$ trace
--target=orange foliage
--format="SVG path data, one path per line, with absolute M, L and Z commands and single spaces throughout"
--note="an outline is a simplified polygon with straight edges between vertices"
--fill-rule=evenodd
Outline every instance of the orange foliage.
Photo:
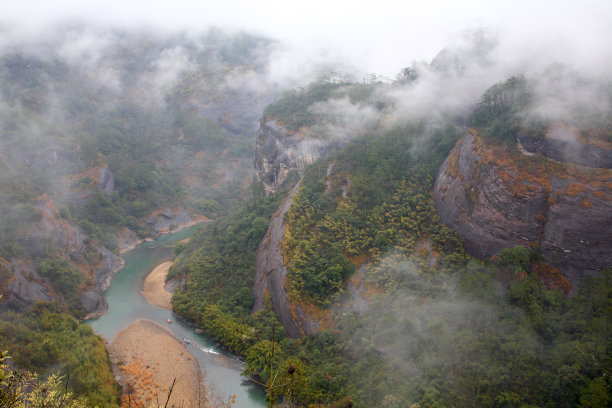
M 567 295 L 572 288 L 572 285 L 562 273 L 559 269 L 553 267 L 543 262 L 539 262 L 535 264 L 534 270 L 537 276 L 540 281 L 544 283 L 547 287 L 561 290 Z
M 589 209 L 592 208 L 593 205 L 592 204 L 588 199 L 584 198 L 581 203 L 581 207 L 585 209 Z
M 152 397 L 158 395 L 159 392 L 164 390 L 156 383 L 152 379 L 153 374 L 150 367 L 145 364 L 141 359 L 137 358 L 135 360 L 127 364 L 119 366 L 119 369 L 125 373 L 130 379 L 130 383 L 133 384 L 134 392 L 132 395 L 132 405 L 134 400 L 142 400 L 151 401 Z M 128 396 L 124 395 L 122 399 L 122 407 L 129 407 Z M 135 406 L 144 406 L 144 404 Z
M 604 149 L 612 149 L 612 144 L 608 138 L 609 132 L 607 129 L 601 129 L 590 127 L 585 129 L 579 134 L 578 139 L 581 143 L 590 145 L 598 147 Z
M 469 129 L 474 136 L 474 148 L 480 156 L 481 160 L 476 162 L 473 177 L 479 174 L 479 167 L 483 165 L 491 165 L 497 168 L 498 177 L 503 180 L 511 191 L 514 197 L 521 198 L 525 197 L 531 193 L 538 193 L 543 190 L 550 193 L 551 177 L 556 177 L 570 181 L 565 189 L 554 192 L 557 197 L 565 195 L 576 197 L 581 193 L 585 193 L 593 190 L 593 196 L 600 199 L 612 200 L 608 191 L 612 190 L 612 169 L 591 168 L 569 163 L 560 163 L 537 156 L 528 157 L 500 145 L 495 144 L 479 137 L 477 130 Z M 586 209 L 592 208 L 592 203 L 586 199 L 581 202 L 581 206 Z M 555 204 L 557 199 L 549 196 L 549 204 Z
M 457 177 L 458 174 L 460 174 L 458 163 L 460 152 L 459 150 L 455 150 L 455 151 L 451 153 L 448 157 L 446 172 L 447 174 L 453 178 Z
M 369 252 L 365 251 L 361 253 L 361 254 L 353 256 L 347 256 L 348 260 L 352 263 L 357 267 L 361 266 L 362 265 L 367 262 L 366 261 L 368 256 L 368 253 Z
M 300 322 L 297 312 L 297 307 L 300 307 L 301 310 L 315 321 L 319 323 L 319 330 L 325 330 L 334 327 L 334 322 L 331 315 L 331 311 L 327 309 L 324 309 L 315 305 L 302 300 L 298 301 L 297 299 L 290 299 L 291 303 L 290 306 L 290 310 L 293 318 L 295 322 Z
M 510 172 L 502 170 L 502 171 L 499 172 L 499 175 L 502 180 L 507 183 L 511 181 L 513 178 L 512 174 Z
M 605 191 L 599 190 L 595 190 L 597 191 L 593 191 L 592 194 L 594 197 L 608 201 L 612 200 L 612 199 L 609 194 Z
M 580 193 L 586 192 L 586 188 L 582 184 L 574 183 L 569 183 L 565 189 L 565 193 L 570 196 L 575 197 Z
M 523 198 L 526 197 L 527 193 L 527 185 L 524 184 L 519 182 L 520 183 L 512 183 L 510 186 L 512 193 L 513 197 L 519 198 Z

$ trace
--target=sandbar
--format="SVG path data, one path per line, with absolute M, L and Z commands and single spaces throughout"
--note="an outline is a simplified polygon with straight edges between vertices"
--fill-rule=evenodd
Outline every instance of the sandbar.
M 186 346 L 179 340 L 166 328 L 152 321 L 143 319 L 133 323 L 119 332 L 108 348 L 109 354 L 117 380 L 123 386 L 125 406 L 128 406 L 128 399 L 148 405 L 157 402 L 164 407 L 172 382 L 177 379 L 170 397 L 168 406 L 183 406 L 187 407 L 198 406 L 206 400 L 206 394 L 199 365 Z
M 146 276 L 144 283 L 144 289 L 140 292 L 150 304 L 170 310 L 172 310 L 171 300 L 173 294 L 166 290 L 164 286 L 167 274 L 172 262 L 168 261 L 160 264 L 150 273 Z

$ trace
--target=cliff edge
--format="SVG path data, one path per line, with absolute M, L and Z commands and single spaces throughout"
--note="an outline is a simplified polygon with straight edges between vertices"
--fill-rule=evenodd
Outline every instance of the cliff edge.
M 490 144 L 480 138 L 475 130 L 469 130 L 455 146 L 440 168 L 434 186 L 435 207 L 443 222 L 458 232 L 465 241 L 467 250 L 475 257 L 489 257 L 505 248 L 521 245 L 528 247 L 540 245 L 544 261 L 558 267 L 574 286 L 580 283 L 586 274 L 595 274 L 612 264 L 612 195 L 612 169 L 592 168 L 551 160 L 538 154 L 516 152 L 498 145 Z
M 276 192 L 287 178 L 291 170 L 296 171 L 302 176 L 306 166 L 325 154 L 331 148 L 331 143 L 322 140 L 306 138 L 302 132 L 291 132 L 275 120 L 262 122 L 257 133 L 254 157 L 254 168 L 259 180 L 263 183 L 268 194 Z

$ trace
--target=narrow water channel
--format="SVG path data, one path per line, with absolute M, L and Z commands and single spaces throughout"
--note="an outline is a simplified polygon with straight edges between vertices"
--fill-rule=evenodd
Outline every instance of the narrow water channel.
M 236 395 L 236 406 L 242 408 L 252 408 L 267 407 L 265 396 L 261 389 L 246 381 L 240 374 L 244 364 L 238 359 L 225 353 L 217 347 L 215 343 L 203 335 L 196 334 L 191 327 L 176 319 L 168 310 L 149 304 L 140 293 L 143 287 L 145 277 L 159 264 L 170 259 L 172 252 L 172 243 L 191 236 L 197 227 L 191 227 L 173 234 L 166 235 L 152 242 L 147 242 L 124 254 L 125 267 L 114 276 L 109 287 L 104 294 L 108 303 L 108 312 L 103 316 L 86 321 L 96 332 L 111 342 L 119 331 L 139 319 L 148 319 L 168 327 L 178 339 L 189 338 L 192 343 L 186 347 L 199 362 L 207 384 L 223 395 Z M 164 323 L 167 318 L 172 319 L 172 324 Z

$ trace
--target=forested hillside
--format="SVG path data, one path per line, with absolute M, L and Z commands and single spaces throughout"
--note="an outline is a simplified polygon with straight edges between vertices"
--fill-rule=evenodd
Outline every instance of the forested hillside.
M 46 38 L 4 43 L 0 52 L 0 212 L 0 344 L 9 351 L 16 366 L 43 375 L 59 371 L 68 381 L 68 389 L 86 397 L 90 405 L 113 406 L 118 402 L 118 388 L 111 373 L 101 338 L 75 320 L 105 312 L 107 306 L 102 293 L 113 275 L 121 266 L 120 251 L 146 239 L 187 224 L 226 214 L 248 196 L 251 179 L 253 137 L 260 114 L 275 91 L 262 80 L 256 87 L 247 85 L 256 75 L 263 75 L 270 41 L 261 37 L 210 30 L 198 36 L 157 33 L 147 30 L 122 31 L 71 24 L 53 28 Z
M 120 406 L 120 390 L 111 372 L 103 340 L 79 320 L 104 313 L 107 306 L 102 293 L 122 265 L 121 252 L 142 241 L 209 218 L 188 243 L 177 243 L 168 279 L 179 283 L 172 301 L 173 312 L 246 362 L 244 376 L 263 385 L 270 403 L 301 407 L 602 407 L 612 405 L 612 234 L 611 84 L 556 65 L 538 74 L 492 73 L 493 45 L 481 39 L 463 50 L 444 49 L 432 61 L 403 68 L 393 80 L 367 73 L 362 80 L 334 71 L 296 89 L 282 89 L 267 76 L 274 42 L 262 37 L 211 30 L 201 35 L 112 30 L 69 25 L 50 32 L 45 40 L 2 45 L 0 53 L 0 184 L 0 402 L 75 392 L 65 401 L 73 406 Z
M 265 308 L 249 316 L 249 289 L 253 284 L 254 252 L 258 242 L 249 242 L 249 232 L 263 228 L 265 216 L 258 208 L 276 196 L 251 204 L 227 224 L 209 225 L 181 256 L 172 273 L 189 275 L 189 283 L 174 298 L 175 311 L 203 328 L 229 350 L 246 357 L 246 373 L 269 385 L 269 392 L 297 405 L 385 407 L 428 406 L 604 406 L 609 403 L 610 338 L 610 268 L 583 279 L 568 297 L 570 286 L 556 268 L 544 262 L 539 246 L 510 246 L 482 260 L 469 257 L 459 235 L 441 222 L 434 205 L 433 184 L 442 163 L 465 131 L 450 114 L 446 119 L 423 118 L 389 126 L 388 118 L 398 114 L 392 99 L 383 99 L 399 85 L 418 80 L 416 76 L 390 84 L 358 85 L 370 99 L 349 100 L 361 109 L 368 104 L 381 113 L 382 121 L 375 122 L 364 135 L 346 139 L 346 146 L 332 148 L 322 157 L 307 167 L 284 220 L 283 259 L 288 272 L 285 284 L 292 307 L 299 307 L 318 323 L 318 330 L 298 340 L 286 337 L 271 311 L 276 295 L 266 292 Z M 523 77 L 515 77 L 487 91 L 470 120 L 490 139 L 511 157 L 517 148 L 509 136 L 533 125 L 526 115 L 535 111 L 534 101 L 521 93 L 535 92 Z M 264 122 L 275 120 L 290 132 L 325 140 L 331 112 L 312 108 L 324 101 L 330 107 L 354 88 L 354 84 L 319 83 L 289 94 L 266 109 Z M 248 259 L 236 283 L 230 278 L 236 270 L 234 259 Z M 223 242 L 233 242 L 232 254 L 219 245 Z M 504 96 L 498 107 L 492 101 L 498 93 Z M 585 137 L 600 140 L 605 131 Z M 580 125 L 572 117 L 566 117 L 567 124 Z M 540 155 L 532 160 L 548 161 Z

